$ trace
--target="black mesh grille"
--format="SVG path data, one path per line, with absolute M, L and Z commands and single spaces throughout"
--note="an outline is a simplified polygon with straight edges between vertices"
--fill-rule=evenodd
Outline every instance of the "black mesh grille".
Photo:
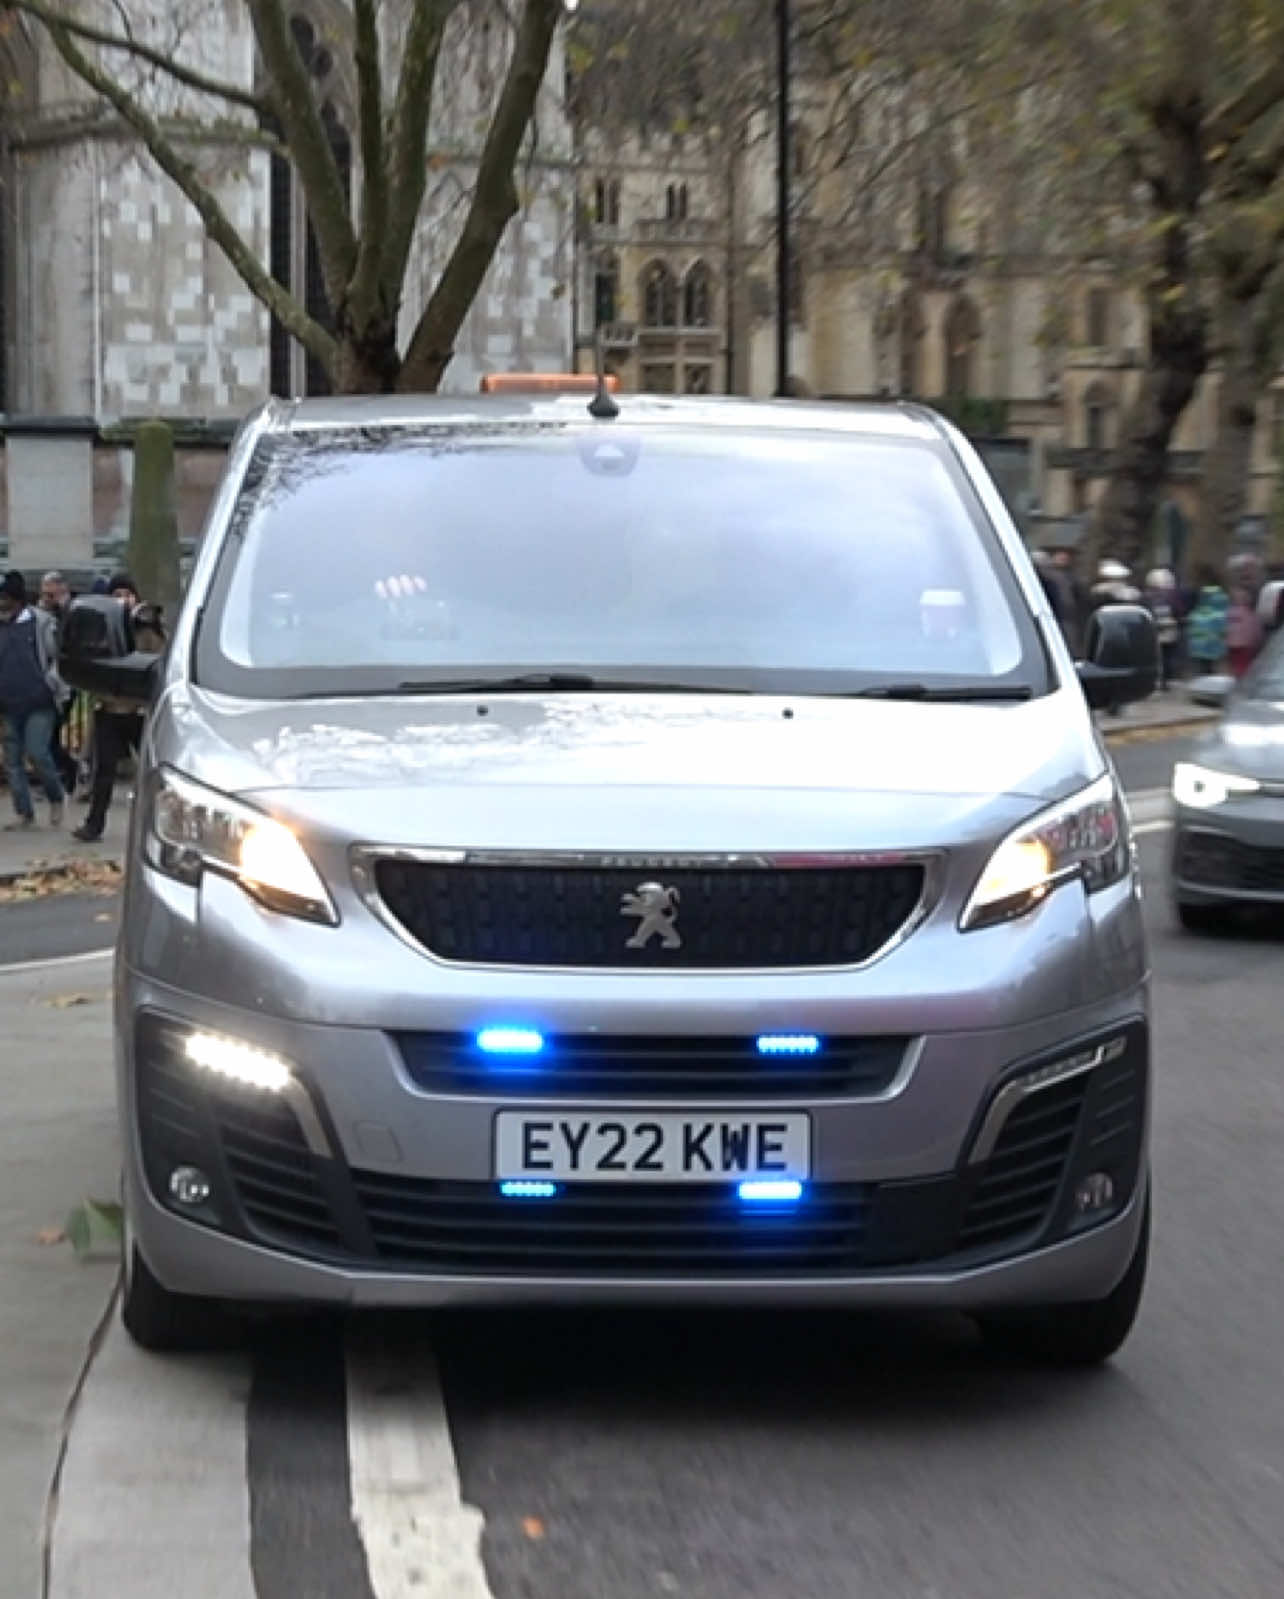
M 384 1263 L 450 1271 L 533 1273 L 580 1271 L 604 1276 L 671 1272 L 710 1276 L 768 1272 L 834 1272 L 860 1266 L 864 1250 L 871 1187 L 858 1184 L 813 1184 L 804 1205 L 784 1212 L 755 1211 L 741 1204 L 729 1185 L 575 1185 L 550 1202 L 504 1199 L 491 1184 L 406 1179 L 359 1171 L 352 1174 L 378 1254 Z
M 1009 1116 L 966 1208 L 959 1246 L 968 1248 L 992 1245 L 1034 1231 L 1044 1224 L 1056 1199 L 1075 1139 L 1088 1078 L 1081 1076 L 1034 1093 L 1019 1103 Z
M 317 1245 L 337 1247 L 342 1242 L 323 1188 L 319 1185 L 314 1159 L 303 1140 L 294 1112 L 280 1101 L 261 1099 L 254 1101 L 220 1095 L 214 1106 L 221 1146 L 241 1207 L 251 1225 L 264 1232 Z
M 526 1097 L 590 1096 L 596 1099 L 693 1098 L 775 1099 L 869 1096 L 884 1091 L 896 1077 L 909 1042 L 904 1038 L 883 1037 L 825 1040 L 823 1050 L 813 1057 L 759 1055 L 753 1038 L 559 1036 L 551 1038 L 538 1059 L 507 1058 L 498 1069 L 496 1061 L 478 1051 L 471 1036 L 406 1033 L 396 1037 L 408 1073 L 418 1086 L 434 1093 L 493 1096 L 498 1092 Z
M 432 953 L 454 961 L 523 966 L 673 968 L 803 967 L 854 964 L 870 958 L 901 930 L 917 908 L 925 883 L 920 862 L 855 867 L 675 869 L 652 875 L 675 895 L 677 946 L 653 929 L 644 947 L 629 947 L 629 938 L 647 932 L 642 917 L 622 911 L 627 899 L 648 881 L 637 869 L 458 865 L 383 860 L 376 864 L 377 888 L 389 910 L 415 940 Z
M 1284 894 L 1284 850 L 1250 846 L 1234 838 L 1215 833 L 1196 830 L 1183 833 L 1178 846 L 1177 876 L 1187 882 L 1249 893 Z

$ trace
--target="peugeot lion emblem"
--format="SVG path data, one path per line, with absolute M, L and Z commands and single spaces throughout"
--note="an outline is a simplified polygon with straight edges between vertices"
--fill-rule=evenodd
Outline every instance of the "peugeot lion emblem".
M 637 889 L 622 896 L 620 915 L 639 919 L 638 925 L 626 944 L 629 949 L 645 949 L 653 938 L 659 936 L 663 949 L 679 949 L 683 943 L 676 927 L 677 911 L 680 900 L 680 893 L 677 887 L 668 887 L 652 881 L 639 885 Z

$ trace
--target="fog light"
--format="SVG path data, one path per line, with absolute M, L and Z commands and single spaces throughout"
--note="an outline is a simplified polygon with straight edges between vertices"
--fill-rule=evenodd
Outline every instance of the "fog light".
M 194 1208 L 205 1204 L 211 1196 L 211 1183 L 205 1173 L 193 1166 L 181 1166 L 174 1169 L 169 1176 L 168 1185 L 171 1197 L 181 1205 Z
M 1114 1202 L 1115 1188 L 1112 1178 L 1106 1172 L 1096 1172 L 1082 1179 L 1076 1187 L 1074 1194 L 1074 1206 L 1076 1213 L 1083 1215 L 1092 1214 L 1108 1208 Z

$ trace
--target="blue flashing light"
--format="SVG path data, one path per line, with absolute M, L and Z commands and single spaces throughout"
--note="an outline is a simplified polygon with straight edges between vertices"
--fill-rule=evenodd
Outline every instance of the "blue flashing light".
M 798 1179 L 748 1179 L 738 1184 L 738 1195 L 742 1201 L 753 1203 L 792 1203 L 802 1199 L 803 1185 Z
M 544 1180 L 507 1180 L 500 1183 L 500 1193 L 504 1198 L 541 1199 L 556 1197 L 558 1186 L 555 1182 Z
M 544 1049 L 545 1039 L 540 1032 L 531 1028 L 504 1026 L 495 1026 L 482 1029 L 476 1036 L 477 1047 L 484 1053 L 502 1055 L 536 1055 Z
M 795 1033 L 761 1034 L 757 1040 L 757 1050 L 762 1055 L 775 1055 L 810 1056 L 820 1053 L 821 1041 L 815 1034 Z

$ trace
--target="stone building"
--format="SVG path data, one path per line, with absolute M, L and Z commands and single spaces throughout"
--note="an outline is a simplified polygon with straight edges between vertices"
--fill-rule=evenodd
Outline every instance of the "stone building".
M 102 114 L 38 29 L 13 16 L 4 42 L 8 95 L 3 162 L 0 411 L 89 415 L 100 421 L 145 413 L 212 418 L 239 416 L 267 395 L 324 391 L 324 375 L 268 316 L 206 234 L 198 214 L 119 122 Z M 480 374 L 513 366 L 563 370 L 570 358 L 573 194 L 570 132 L 562 107 L 560 55 L 553 64 L 538 110 L 538 136 L 522 168 L 523 210 L 511 225 L 463 332 L 445 386 L 475 391 Z M 415 238 L 402 314 L 406 333 L 417 317 L 456 232 L 480 135 L 478 114 L 504 68 L 505 40 L 477 6 L 465 6 L 452 23 L 438 71 L 429 138 L 429 189 Z M 187 147 L 238 230 L 260 260 L 322 320 L 329 316 L 301 193 L 287 162 L 230 138 Z M 185 0 L 168 9 L 125 0 L 123 6 L 102 6 L 104 25 L 119 26 L 122 9 L 143 37 L 171 49 L 181 12 L 183 57 L 214 77 L 248 88 L 257 80 L 256 51 L 244 0 Z M 290 23 L 318 87 L 332 146 L 355 197 L 359 177 L 350 55 L 326 44 L 351 26 L 343 0 L 296 0 Z M 160 115 L 192 109 L 159 78 L 143 89 Z M 398 67 L 397 40 L 391 37 L 385 83 Z

